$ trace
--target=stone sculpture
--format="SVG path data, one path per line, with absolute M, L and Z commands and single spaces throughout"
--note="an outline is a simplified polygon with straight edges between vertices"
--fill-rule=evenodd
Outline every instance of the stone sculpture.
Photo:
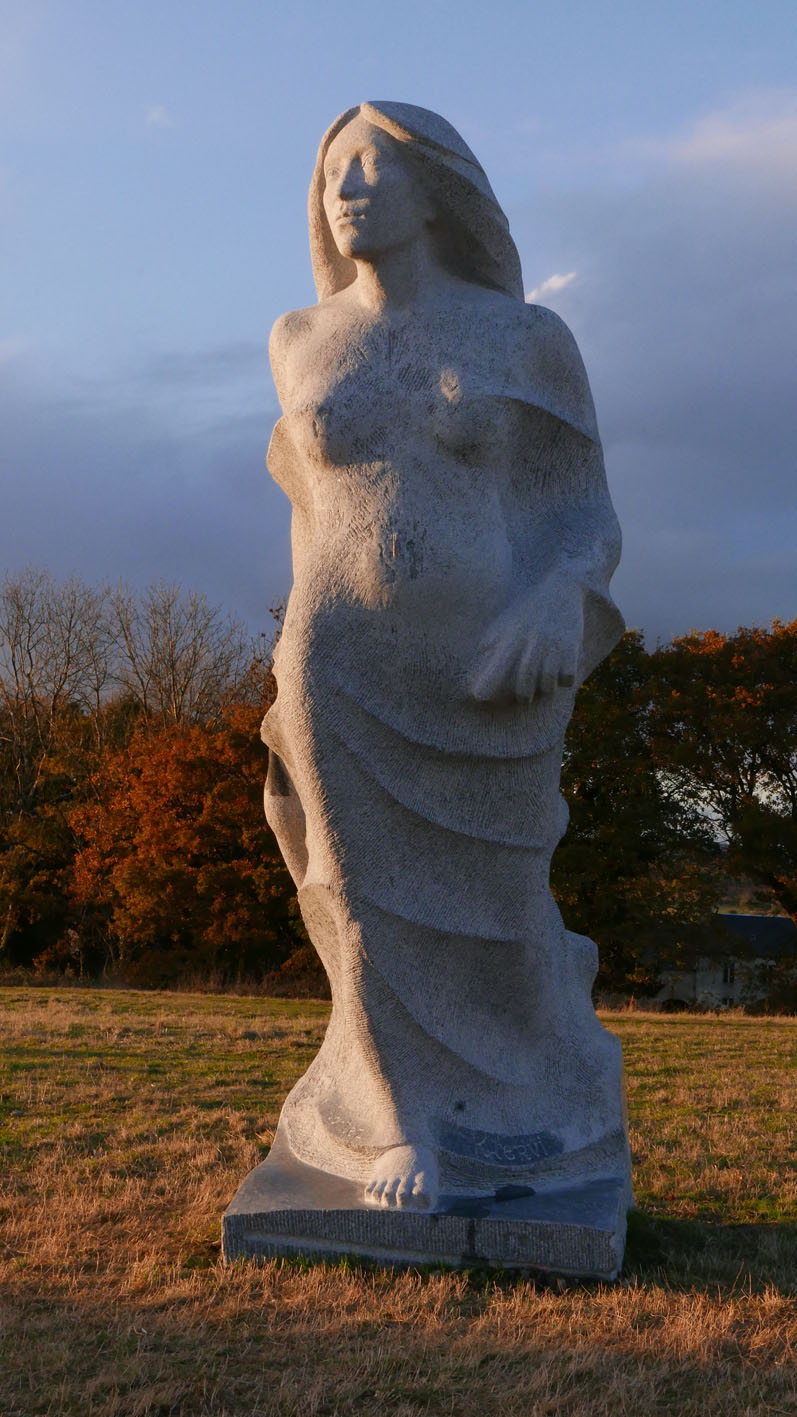
M 269 450 L 269 470 L 291 499 L 294 583 L 275 660 L 278 695 L 262 726 L 270 752 L 265 809 L 297 886 L 303 919 L 329 975 L 334 1006 L 324 1044 L 283 1107 L 274 1154 L 356 1184 L 363 1206 L 432 1213 L 454 1200 L 614 1182 L 630 1200 L 619 1044 L 599 1025 L 589 998 L 598 958 L 590 940 L 566 932 L 548 887 L 550 857 L 568 821 L 559 786 L 563 737 L 578 685 L 619 639 L 624 625 L 607 589 L 619 555 L 619 528 L 609 499 L 590 390 L 574 339 L 555 313 L 524 303 L 519 257 L 486 176 L 467 145 L 443 118 L 410 104 L 364 103 L 337 118 L 321 143 L 310 192 L 310 240 L 319 304 L 278 319 L 269 348 L 282 410 Z

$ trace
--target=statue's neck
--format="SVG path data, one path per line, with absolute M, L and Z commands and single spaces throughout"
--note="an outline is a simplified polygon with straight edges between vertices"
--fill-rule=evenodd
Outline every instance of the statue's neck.
M 370 257 L 356 257 L 357 276 L 351 293 L 364 308 L 377 313 L 391 309 L 407 308 L 433 300 L 447 279 L 432 249 L 431 240 L 423 239 L 387 250 Z

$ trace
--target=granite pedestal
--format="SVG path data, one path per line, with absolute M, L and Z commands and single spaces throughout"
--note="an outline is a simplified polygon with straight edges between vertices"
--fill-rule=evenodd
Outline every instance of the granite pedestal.
M 388 1209 L 364 1204 L 362 1185 L 326 1174 L 297 1161 L 279 1138 L 267 1159 L 247 1175 L 222 1219 L 222 1253 L 228 1263 L 240 1258 L 263 1259 L 285 1256 L 332 1260 L 346 1256 L 390 1266 L 435 1265 L 457 1268 L 486 1268 L 542 1272 L 553 1275 L 608 1280 L 616 1279 L 622 1263 L 628 1203 L 627 1182 L 621 1177 L 537 1192 L 522 1186 L 502 1186 L 489 1198 L 441 1197 L 435 1210 L 424 1212 Z

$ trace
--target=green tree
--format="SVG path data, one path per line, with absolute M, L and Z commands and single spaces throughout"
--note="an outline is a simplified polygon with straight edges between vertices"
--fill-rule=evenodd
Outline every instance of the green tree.
M 562 789 L 570 811 L 570 825 L 552 863 L 552 886 L 568 927 L 595 940 L 600 953 L 599 987 L 652 989 L 661 966 L 681 960 L 695 948 L 720 892 L 718 873 L 712 857 L 710 832 L 657 771 L 650 749 L 651 663 L 639 631 L 630 631 L 581 688 L 565 741 Z
M 711 630 L 679 637 L 653 656 L 655 710 L 651 723 L 652 743 L 658 768 L 684 801 L 711 823 L 715 834 L 725 842 L 729 872 L 755 881 L 764 894 L 797 922 L 797 620 L 785 623 L 775 619 L 769 628 L 740 628 L 731 636 Z

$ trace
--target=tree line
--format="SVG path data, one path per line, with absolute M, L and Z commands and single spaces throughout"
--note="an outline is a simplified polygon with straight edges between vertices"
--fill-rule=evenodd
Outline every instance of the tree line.
M 60 584 L 43 571 L 6 578 L 0 590 L 0 963 L 48 972 L 65 970 L 91 977 L 108 971 L 133 984 L 159 984 L 205 975 L 219 980 L 276 973 L 289 961 L 304 967 L 310 956 L 290 880 L 262 813 L 264 754 L 258 727 L 274 691 L 268 650 L 252 644 L 243 629 L 198 594 L 160 583 L 138 595 L 125 586 L 95 588 L 74 578 Z
M 157 985 L 205 978 L 221 985 L 240 979 L 284 992 L 324 990 L 324 976 L 302 926 L 292 883 L 261 809 L 267 754 L 259 736 L 259 723 L 275 692 L 267 636 L 254 645 L 243 629 L 198 594 L 160 583 L 139 594 L 125 586 L 95 587 L 28 569 L 0 586 L 0 968 L 95 977 L 104 973 L 132 984 Z M 797 620 L 768 627 L 690 634 L 648 653 L 639 631 L 631 631 L 581 689 L 566 740 L 562 787 L 570 809 L 570 830 L 553 858 L 552 884 L 569 928 L 591 936 L 600 947 L 602 988 L 643 992 L 654 987 L 658 971 L 704 951 L 707 931 L 729 877 L 752 882 L 765 908 L 778 908 L 797 920 Z

